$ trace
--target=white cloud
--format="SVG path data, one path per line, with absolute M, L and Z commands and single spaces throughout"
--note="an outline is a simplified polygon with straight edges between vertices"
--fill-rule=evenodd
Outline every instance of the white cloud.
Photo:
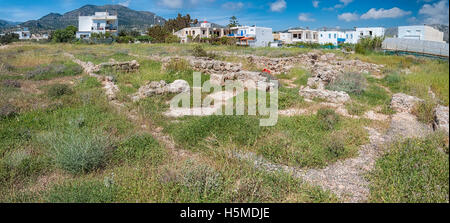
M 286 1 L 284 0 L 277 0 L 277 1 L 270 4 L 270 7 L 271 11 L 276 12 L 280 12 L 286 9 L 287 5 Z
M 131 1 L 132 0 L 127 0 L 127 1 L 119 3 L 119 5 L 126 7 L 128 7 L 130 5 Z
M 396 7 L 389 9 L 386 10 L 382 8 L 378 9 L 378 10 L 374 8 L 371 9 L 367 12 L 361 16 L 361 19 L 374 19 L 393 18 L 397 18 L 412 14 L 411 13 L 411 11 L 405 11 Z
M 162 5 L 169 8 L 174 9 L 182 8 L 183 4 L 183 0 L 161 0 L 160 3 Z
M 224 9 L 231 10 L 235 11 L 238 10 L 242 9 L 244 7 L 244 3 L 240 2 L 227 2 L 222 5 L 222 6 Z
M 359 15 L 356 13 L 344 13 L 339 15 L 338 14 L 338 19 L 341 20 L 343 20 L 347 22 L 354 21 L 355 21 L 359 19 Z
M 203 3 L 210 3 L 216 1 L 214 0 L 158 0 L 157 4 L 166 8 L 171 9 L 178 9 L 185 8 L 194 7 Z
M 448 1 L 446 0 L 440 0 L 442 1 L 432 4 L 433 5 L 427 4 L 423 5 L 423 7 L 419 10 L 419 14 L 425 16 L 424 22 L 428 24 L 444 24 L 448 25 L 449 23 L 449 8 Z
M 313 6 L 314 8 L 318 8 L 319 7 L 319 3 L 321 2 L 314 0 L 316 1 L 312 1 Z
M 308 13 L 300 13 L 298 17 L 298 20 L 305 22 L 312 22 L 316 20 L 312 18 L 310 18 L 310 14 Z
M 340 0 L 340 2 L 344 4 L 344 6 L 348 5 L 349 4 L 355 0 Z

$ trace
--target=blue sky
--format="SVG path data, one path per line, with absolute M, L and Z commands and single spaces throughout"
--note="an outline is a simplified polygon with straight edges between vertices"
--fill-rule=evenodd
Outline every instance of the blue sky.
M 12 21 L 26 21 L 32 19 L 37 19 L 51 12 L 62 13 L 73 10 L 87 4 L 101 5 L 108 4 L 121 4 L 136 10 L 152 11 L 166 18 L 174 17 L 178 12 L 184 14 L 189 13 L 194 17 L 226 25 L 230 16 L 237 16 L 241 24 L 265 26 L 271 27 L 275 30 L 280 30 L 292 27 L 308 27 L 312 28 L 329 27 L 351 28 L 357 26 L 378 26 L 391 27 L 400 25 L 441 23 L 448 24 L 449 8 L 448 0 L 94 0 L 0 0 L 0 19 Z

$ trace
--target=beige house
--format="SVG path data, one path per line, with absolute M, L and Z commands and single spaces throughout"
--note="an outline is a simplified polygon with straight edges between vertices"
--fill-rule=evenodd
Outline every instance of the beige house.
M 299 29 L 297 30 L 289 30 L 288 32 L 292 34 L 292 41 L 293 43 L 300 42 L 305 42 L 318 43 L 319 41 L 319 33 L 318 31 L 310 30 Z
M 200 26 L 196 27 L 188 27 L 173 33 L 175 35 L 180 38 L 182 44 L 183 43 L 187 43 L 195 39 L 210 38 L 214 36 L 219 38 L 221 37 L 230 35 L 231 31 L 227 28 L 213 28 L 210 23 L 209 23 L 205 21 L 200 24 Z

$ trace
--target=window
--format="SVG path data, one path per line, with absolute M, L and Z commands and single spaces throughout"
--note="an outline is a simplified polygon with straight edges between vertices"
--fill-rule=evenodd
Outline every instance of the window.
M 186 35 L 188 35 L 188 31 L 186 31 Z
M 192 34 L 195 35 L 195 31 L 192 31 Z
M 293 34 L 293 38 L 298 38 L 298 34 Z
M 351 39 L 353 39 L 353 34 L 351 34 Z
M 331 39 L 331 34 L 329 34 L 329 39 Z
M 373 32 L 371 31 L 369 31 L 369 35 L 372 36 L 373 34 Z
M 320 34 L 320 37 L 323 37 L 323 34 Z
M 336 39 L 337 38 L 337 34 L 334 34 L 334 38 Z
M 204 31 L 203 29 L 202 34 L 205 35 L 206 33 L 205 29 Z

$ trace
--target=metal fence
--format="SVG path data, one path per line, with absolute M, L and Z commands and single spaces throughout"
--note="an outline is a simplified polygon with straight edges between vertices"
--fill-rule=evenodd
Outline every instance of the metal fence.
M 402 52 L 416 54 L 427 55 L 440 57 L 444 57 L 449 58 L 449 44 L 444 42 L 438 42 L 422 40 L 407 39 L 393 38 L 386 38 L 382 45 L 383 50 L 390 51 L 398 52 Z

